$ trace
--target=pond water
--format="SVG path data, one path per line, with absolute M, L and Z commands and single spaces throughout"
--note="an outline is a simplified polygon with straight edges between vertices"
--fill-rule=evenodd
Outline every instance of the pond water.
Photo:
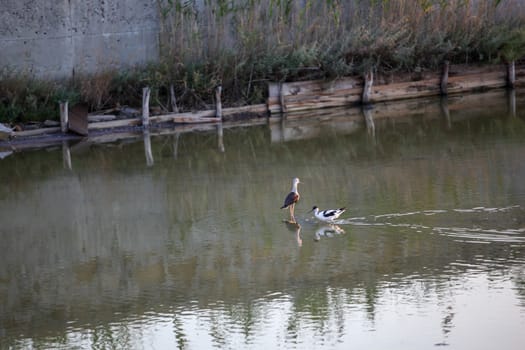
M 520 96 L 510 104 L 507 92 L 449 98 L 452 106 L 444 112 L 442 101 L 432 100 L 388 105 L 392 115 L 380 118 L 376 112 L 382 105 L 368 111 L 368 118 L 350 116 L 346 110 L 316 112 L 252 126 L 228 127 L 158 136 L 150 135 L 151 153 L 145 152 L 143 137 L 104 144 L 81 143 L 51 147 L 14 153 L 0 160 L 0 348 L 245 349 L 496 349 L 522 349 L 525 342 L 525 107 Z M 297 225 L 287 223 L 288 210 L 279 210 L 295 176 L 299 177 L 301 198 L 296 207 Z M 315 204 L 322 209 L 346 206 L 347 210 L 333 226 L 317 222 L 309 211 Z

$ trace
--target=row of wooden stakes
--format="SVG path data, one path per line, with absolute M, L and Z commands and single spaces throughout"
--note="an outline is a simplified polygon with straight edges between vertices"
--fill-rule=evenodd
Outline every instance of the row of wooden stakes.
M 72 169 L 71 155 L 89 145 L 113 143 L 125 140 L 143 140 L 147 167 L 154 164 L 151 138 L 162 136 L 167 140 L 171 137 L 173 141 L 173 158 L 177 159 L 179 136 L 197 131 L 209 133 L 217 132 L 217 144 L 219 152 L 225 152 L 223 129 L 254 126 L 267 126 L 270 133 L 270 143 L 279 143 L 314 138 L 331 129 L 334 134 L 350 134 L 362 129 L 364 125 L 372 143 L 375 144 L 377 128 L 380 133 L 390 128 L 393 123 L 411 123 L 415 120 L 429 120 L 439 118 L 444 120 L 448 129 L 452 128 L 453 122 L 479 115 L 488 110 L 495 114 L 503 113 L 515 118 L 517 114 L 516 99 L 517 90 L 513 89 L 494 89 L 481 94 L 468 94 L 451 96 L 442 98 L 408 99 L 403 101 L 380 103 L 373 108 L 362 106 L 328 108 L 320 110 L 290 113 L 284 118 L 253 118 L 246 120 L 241 119 L 224 123 L 202 123 L 180 124 L 173 128 L 141 128 L 140 132 L 134 129 L 121 128 L 107 132 L 93 132 L 87 137 L 77 140 L 66 138 L 46 138 L 19 143 L 3 150 L 0 142 L 0 159 L 20 150 L 47 147 L 61 143 L 65 169 Z
M 60 127 L 52 127 L 14 132 L 13 136 L 31 136 L 72 131 L 77 134 L 88 135 L 90 130 L 110 129 L 124 127 L 142 126 L 147 129 L 150 125 L 169 122 L 181 124 L 222 122 L 224 116 L 236 114 L 267 114 L 284 113 L 332 107 L 338 107 L 437 95 L 444 95 L 483 89 L 509 87 L 514 88 L 516 84 L 516 70 L 520 78 L 525 76 L 525 68 L 516 69 L 513 61 L 502 67 L 502 65 L 479 68 L 463 67 L 464 73 L 455 72 L 460 66 L 451 71 L 449 62 L 445 61 L 441 73 L 431 73 L 417 80 L 374 84 L 374 71 L 369 71 L 362 77 L 346 77 L 329 81 L 324 80 L 310 81 L 269 83 L 269 95 L 266 104 L 251 105 L 242 107 L 222 108 L 221 98 L 222 86 L 215 87 L 215 109 L 195 112 L 178 113 L 175 105 L 175 112 L 150 116 L 149 100 L 151 91 L 149 87 L 143 88 L 141 118 L 105 120 L 103 115 L 91 116 L 95 122 L 89 122 L 87 108 L 76 106 L 69 108 L 67 101 L 60 103 Z
M 50 127 L 24 131 L 18 131 L 13 133 L 14 137 L 21 136 L 26 137 L 44 134 L 73 132 L 80 135 L 87 136 L 89 131 L 127 127 L 141 126 L 147 129 L 153 124 L 170 123 L 184 124 L 205 123 L 217 123 L 222 122 L 224 116 L 246 113 L 267 113 L 267 108 L 266 104 L 262 104 L 228 108 L 223 108 L 221 100 L 222 87 L 218 85 L 215 89 L 215 109 L 192 112 L 177 112 L 165 114 L 154 115 L 150 115 L 150 110 L 149 103 L 151 91 L 149 87 L 143 88 L 143 93 L 141 113 L 140 118 L 132 118 L 107 120 L 104 115 L 89 115 L 86 107 L 82 105 L 77 105 L 70 108 L 68 101 L 61 102 L 59 106 L 60 120 L 60 127 Z M 94 122 L 90 122 L 90 120 L 98 120 Z

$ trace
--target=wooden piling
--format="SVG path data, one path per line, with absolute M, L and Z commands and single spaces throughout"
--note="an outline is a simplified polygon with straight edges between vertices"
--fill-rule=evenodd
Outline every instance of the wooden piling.
M 66 102 L 60 102 L 60 108 L 59 106 L 60 112 L 60 116 L 61 132 L 63 133 L 67 133 L 69 121 L 68 120 L 68 101 L 64 101 Z
M 221 119 L 222 119 L 222 106 L 221 97 L 222 87 L 221 85 L 217 85 L 215 89 L 215 93 L 216 109 L 216 118 Z
M 373 72 L 374 71 L 370 70 L 364 75 L 364 84 L 362 96 L 362 104 L 369 104 L 370 102 L 370 98 L 372 89 L 373 81 Z
M 515 86 L 515 61 L 512 61 L 507 63 L 507 85 L 508 87 L 513 89 Z
M 440 84 L 440 89 L 441 95 L 447 95 L 448 93 L 448 85 L 449 67 L 450 65 L 448 60 L 445 60 L 443 64 L 441 79 Z
M 144 89 L 143 87 L 142 109 L 142 124 L 145 128 L 149 127 L 149 105 L 150 93 L 150 89 L 149 87 L 145 87 Z

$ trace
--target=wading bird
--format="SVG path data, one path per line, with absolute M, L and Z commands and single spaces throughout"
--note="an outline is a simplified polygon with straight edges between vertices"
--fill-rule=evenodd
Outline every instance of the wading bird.
M 299 178 L 294 178 L 292 181 L 292 187 L 290 192 L 286 197 L 283 206 L 279 209 L 282 209 L 289 208 L 290 212 L 291 223 L 292 222 L 296 222 L 294 214 L 294 211 L 295 203 L 297 203 L 300 198 L 300 196 L 298 192 L 297 185 L 300 183 Z
M 316 218 L 321 221 L 326 222 L 332 222 L 337 219 L 340 215 L 346 211 L 346 208 L 344 207 L 337 209 L 332 209 L 322 210 L 322 211 L 316 206 L 314 206 L 311 211 L 313 211 Z

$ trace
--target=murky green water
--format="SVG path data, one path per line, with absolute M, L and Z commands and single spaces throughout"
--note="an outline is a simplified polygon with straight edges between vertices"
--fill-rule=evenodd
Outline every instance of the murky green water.
M 0 160 L 0 348 L 251 349 L 432 349 L 522 349 L 525 342 L 525 107 L 518 96 L 514 114 L 505 93 L 493 93 L 443 114 L 435 101 L 420 104 L 406 116 L 374 119 L 374 125 L 362 118 L 316 115 L 248 127 L 224 128 L 221 147 L 215 125 L 209 130 L 151 138 L 152 154 L 146 158 L 143 138 L 101 145 L 71 144 L 71 171 L 61 146 L 31 151 L 17 152 Z M 289 212 L 279 209 L 295 175 L 300 177 L 301 202 L 295 207 L 299 226 L 285 224 Z M 314 204 L 322 208 L 348 207 L 336 226 L 319 225 L 308 212 Z

